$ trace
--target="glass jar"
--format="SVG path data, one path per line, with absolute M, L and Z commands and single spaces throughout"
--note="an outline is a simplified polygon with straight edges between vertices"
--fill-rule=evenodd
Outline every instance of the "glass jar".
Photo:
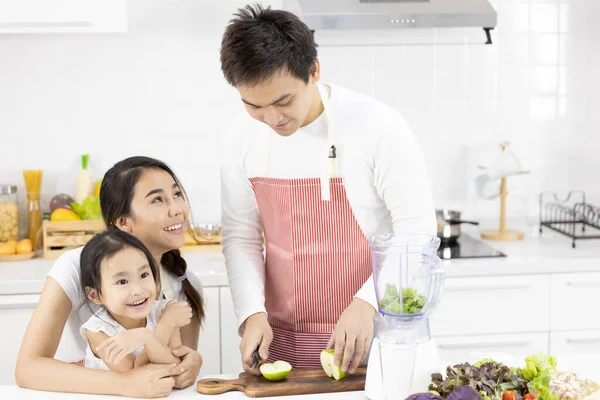
M 19 228 L 18 225 L 18 209 L 17 186 L 13 185 L 0 185 L 0 242 L 11 240 L 17 240 Z

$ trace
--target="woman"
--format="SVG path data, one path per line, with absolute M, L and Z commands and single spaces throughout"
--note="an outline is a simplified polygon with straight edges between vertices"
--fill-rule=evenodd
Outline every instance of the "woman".
M 184 234 L 189 212 L 189 208 L 183 188 L 172 170 L 162 162 L 148 157 L 132 157 L 116 163 L 104 176 L 100 193 L 100 201 L 103 217 L 108 229 L 121 229 L 140 239 L 160 265 L 159 272 L 161 297 L 189 303 L 194 315 L 190 324 L 181 329 L 183 347 L 173 351 L 175 356 L 182 358 L 182 362 L 176 366 L 150 365 L 124 373 L 81 368 L 85 355 L 86 344 L 78 333 L 81 326 L 95 310 L 85 304 L 85 294 L 80 284 L 80 248 L 68 251 L 57 260 L 49 273 L 38 304 L 23 339 L 16 366 L 16 382 L 21 387 L 39 390 L 99 394 L 122 395 L 133 397 L 160 397 L 168 395 L 173 388 L 186 388 L 194 382 L 202 363 L 201 355 L 196 351 L 201 321 L 204 315 L 200 283 L 192 272 L 186 272 L 187 266 L 178 249 L 185 244 Z

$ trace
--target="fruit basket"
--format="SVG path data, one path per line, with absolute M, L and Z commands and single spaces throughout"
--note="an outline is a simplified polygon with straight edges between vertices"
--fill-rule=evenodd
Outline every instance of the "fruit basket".
M 54 260 L 67 251 L 84 245 L 97 233 L 106 230 L 104 222 L 100 220 L 64 221 L 51 221 L 45 220 L 42 227 L 43 237 L 44 258 L 50 260 Z

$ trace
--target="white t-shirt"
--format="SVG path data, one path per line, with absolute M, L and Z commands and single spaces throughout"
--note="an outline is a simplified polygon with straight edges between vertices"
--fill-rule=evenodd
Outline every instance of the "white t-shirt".
M 80 327 L 80 334 L 83 340 L 87 342 L 87 331 L 96 332 L 102 331 L 110 337 L 114 336 L 126 330 L 126 329 L 115 320 L 106 309 L 100 308 L 91 318 Z M 154 332 L 162 311 L 170 300 L 163 299 L 152 303 L 150 312 L 146 320 L 146 328 L 151 331 Z M 85 356 L 85 367 L 88 368 L 110 370 L 103 360 L 95 356 L 88 343 Z M 143 349 L 143 346 L 134 351 L 133 355 L 137 358 Z
M 99 308 L 89 301 L 86 297 L 80 282 L 80 257 L 83 246 L 66 252 L 57 259 L 47 275 L 53 278 L 63 289 L 72 303 L 72 308 L 63 331 L 59 346 L 55 355 L 55 359 L 68 362 L 78 362 L 85 358 L 87 342 L 83 340 L 80 334 L 80 329 L 83 324 L 90 319 Z M 182 284 L 176 275 L 166 272 L 161 265 L 161 284 L 164 294 L 168 300 L 188 301 L 182 290 Z M 187 275 L 189 282 L 202 295 L 202 284 L 188 267 Z M 171 289 L 163 290 L 167 287 Z

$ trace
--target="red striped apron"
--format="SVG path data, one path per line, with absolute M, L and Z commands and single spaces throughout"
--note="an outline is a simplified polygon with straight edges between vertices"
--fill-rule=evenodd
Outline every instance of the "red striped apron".
M 325 347 L 342 312 L 350 305 L 354 296 L 371 274 L 371 258 L 369 246 L 352 212 L 341 178 L 331 176 L 337 174 L 336 159 L 327 157 L 327 172 L 319 178 L 281 179 L 262 177 L 250 178 L 256 199 L 266 242 L 265 304 L 274 337 L 269 352 L 269 361 L 286 360 L 296 368 L 320 368 L 319 354 Z M 328 97 L 324 87 L 318 85 L 325 109 L 325 116 L 328 122 L 328 137 L 327 156 L 331 145 Z

